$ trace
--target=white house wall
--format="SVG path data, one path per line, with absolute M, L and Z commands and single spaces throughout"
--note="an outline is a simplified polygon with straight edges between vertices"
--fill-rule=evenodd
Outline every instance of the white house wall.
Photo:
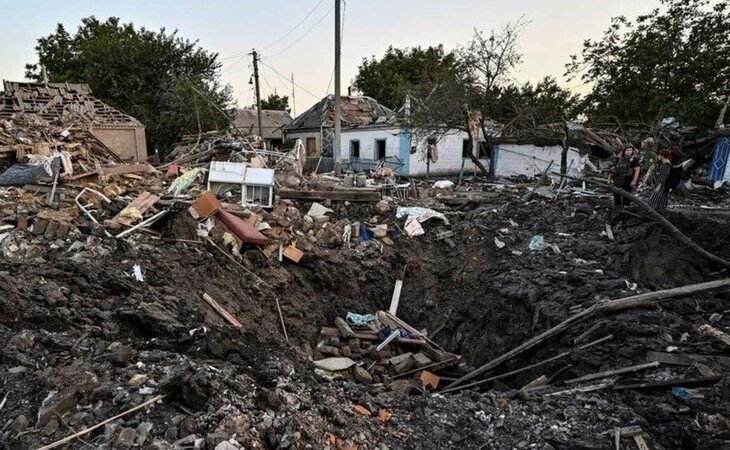
M 350 141 L 360 141 L 360 150 L 359 159 L 372 160 L 377 159 L 376 152 L 375 141 L 384 139 L 386 142 L 386 157 L 400 157 L 400 136 L 401 129 L 397 127 L 379 128 L 353 129 L 343 130 L 341 136 L 341 159 L 344 160 L 350 159 Z
M 457 174 L 461 171 L 462 161 L 464 165 L 465 174 L 470 174 L 478 169 L 470 158 L 462 159 L 463 149 L 463 141 L 468 139 L 468 134 L 464 131 L 453 130 L 442 135 L 436 144 L 438 156 L 438 160 L 430 162 L 430 175 L 450 175 Z M 417 142 L 417 151 L 410 155 L 409 170 L 410 176 L 425 176 L 427 172 L 426 150 L 427 144 L 425 141 Z M 483 165 L 488 169 L 488 159 L 481 159 Z
M 518 175 L 534 176 L 542 173 L 547 167 L 552 159 L 554 162 L 551 170 L 559 171 L 562 148 L 561 146 L 550 146 L 542 147 L 533 145 L 513 144 L 498 144 L 496 151 L 496 162 L 495 175 L 507 177 Z M 571 161 L 573 167 L 578 167 L 580 156 L 576 149 L 570 148 L 568 154 L 567 159 L 567 163 L 570 167 Z
M 315 138 L 315 143 L 318 154 L 321 153 L 321 134 L 319 130 L 314 131 L 306 132 L 300 132 L 294 131 L 286 133 L 286 138 L 294 140 L 298 139 L 302 139 L 302 144 L 306 147 L 306 142 L 307 138 Z

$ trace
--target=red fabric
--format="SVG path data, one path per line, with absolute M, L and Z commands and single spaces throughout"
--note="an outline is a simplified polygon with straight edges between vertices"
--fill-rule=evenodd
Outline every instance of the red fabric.
M 217 216 L 227 226 L 229 230 L 244 242 L 263 245 L 268 243 L 268 238 L 257 230 L 255 227 L 242 219 L 222 209 L 218 211 Z

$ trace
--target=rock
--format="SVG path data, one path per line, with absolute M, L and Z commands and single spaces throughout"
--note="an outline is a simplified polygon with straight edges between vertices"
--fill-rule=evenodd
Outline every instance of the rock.
M 394 244 L 393 240 L 387 237 L 382 237 L 384 238 L 381 238 L 382 243 L 388 246 L 393 246 Z
M 391 211 L 391 207 L 390 206 L 387 202 L 383 201 L 378 201 L 373 207 L 373 208 L 377 214 L 382 215 L 386 215 Z
M 27 428 L 29 424 L 29 420 L 25 417 L 27 416 L 21 414 L 16 417 L 10 425 L 9 429 L 13 434 L 17 434 L 21 432 Z
M 148 375 L 144 374 L 136 374 L 128 381 L 128 385 L 131 386 L 136 387 L 140 386 L 145 383 L 148 379 Z
M 123 345 L 118 342 L 114 342 L 109 347 L 110 355 L 110 359 L 113 364 L 120 366 L 124 366 L 128 364 L 132 359 L 136 357 L 136 351 L 132 347 L 127 345 Z
M 355 333 L 346 321 L 340 317 L 336 317 L 334 323 L 338 330 L 341 336 L 345 338 L 355 338 Z
M 19 374 L 27 371 L 27 368 L 23 366 L 17 366 L 8 369 L 7 372 L 11 374 Z
M 369 372 L 363 368 L 359 366 L 355 366 L 353 370 L 353 375 L 356 381 L 363 383 L 369 384 L 373 382 L 373 378 Z
M 388 230 L 387 224 L 382 224 L 376 226 L 372 229 L 374 237 L 379 238 L 383 238 L 387 236 L 387 228 Z
M 403 373 L 409 370 L 413 367 L 414 362 L 412 358 L 413 354 L 409 352 L 390 358 L 388 362 L 398 374 Z
M 215 450 L 239 450 L 239 448 L 228 441 L 224 441 L 220 443 L 215 447 Z
M 429 357 L 424 354 L 419 352 L 419 353 L 414 354 L 413 357 L 416 367 L 422 367 L 432 363 L 432 361 Z
M 153 424 L 150 422 L 142 422 L 137 426 L 136 431 L 136 436 L 135 441 L 136 445 L 141 447 L 146 441 L 149 434 L 153 427 Z
M 75 388 L 71 388 L 60 393 L 57 391 L 51 391 L 43 401 L 39 410 L 36 428 L 44 427 L 56 414 L 60 415 L 72 409 L 76 406 L 78 398 L 78 392 Z
M 136 433 L 134 429 L 127 427 L 123 427 L 120 431 L 112 446 L 113 450 L 128 450 L 133 446 L 135 441 Z

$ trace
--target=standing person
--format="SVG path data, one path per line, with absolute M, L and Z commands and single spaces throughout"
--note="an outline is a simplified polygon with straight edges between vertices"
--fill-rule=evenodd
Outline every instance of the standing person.
M 669 177 L 671 170 L 671 158 L 672 154 L 671 150 L 665 149 L 657 153 L 657 164 L 654 171 L 653 178 L 653 187 L 648 204 L 658 212 L 663 213 L 666 211 L 668 203 L 669 183 Z
M 630 193 L 637 185 L 640 171 L 640 161 L 635 155 L 635 150 L 633 146 L 627 146 L 619 154 L 609 177 L 609 183 L 613 182 L 613 185 Z M 618 194 L 614 194 L 614 206 L 624 206 L 629 204 L 629 200 Z

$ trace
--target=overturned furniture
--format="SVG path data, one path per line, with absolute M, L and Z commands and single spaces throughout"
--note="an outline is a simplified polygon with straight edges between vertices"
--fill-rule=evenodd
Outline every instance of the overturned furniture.
M 213 161 L 210 165 L 208 181 L 208 190 L 220 195 L 239 194 L 241 198 L 241 204 L 245 206 L 259 205 L 268 208 L 273 207 L 273 189 L 275 182 L 275 171 L 271 169 L 249 167 L 242 163 L 219 161 Z

